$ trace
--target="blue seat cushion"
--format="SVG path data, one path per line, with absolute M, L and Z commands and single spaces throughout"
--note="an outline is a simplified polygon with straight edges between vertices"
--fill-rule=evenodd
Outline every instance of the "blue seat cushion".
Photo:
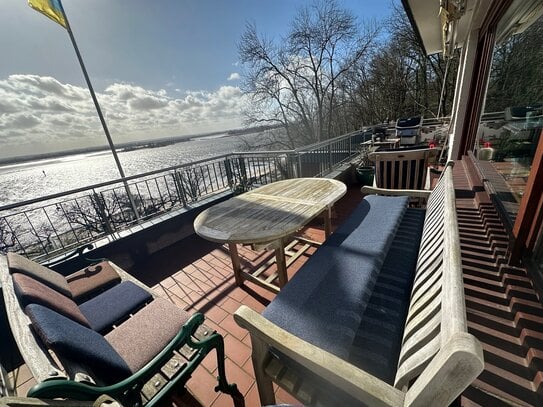
M 77 362 L 90 368 L 99 380 L 103 381 L 106 385 L 113 384 L 130 376 L 131 372 L 127 364 L 104 338 L 102 335 L 67 318 L 50 309 L 38 304 L 30 304 L 24 310 L 32 322 L 32 326 L 44 343 L 54 351 L 61 361 L 66 360 L 72 362 Z
M 378 277 L 364 314 L 352 347 L 349 362 L 393 386 L 396 373 L 399 356 L 415 272 L 425 214 L 425 209 L 408 208 L 403 218 Z
M 151 294 L 142 288 L 130 281 L 123 281 L 123 282 L 107 290 L 93 298 L 81 304 L 79 308 L 88 321 L 91 328 L 99 333 L 112 327 L 117 322 L 125 318 L 131 313 L 146 303 L 152 300 Z
M 401 197 L 366 196 L 350 216 L 301 268 L 264 311 L 263 316 L 280 327 L 297 336 L 344 359 L 348 357 L 349 351 L 375 283 L 399 225 L 407 208 L 408 197 Z

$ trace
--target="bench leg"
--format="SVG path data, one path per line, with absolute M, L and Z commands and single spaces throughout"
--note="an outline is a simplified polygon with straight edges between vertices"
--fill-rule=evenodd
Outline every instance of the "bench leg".
M 271 405 L 275 405 L 276 403 L 273 385 L 271 380 L 264 370 L 264 367 L 268 352 L 268 346 L 263 342 L 255 337 L 251 336 L 252 352 L 252 360 L 260 401 L 262 406 Z

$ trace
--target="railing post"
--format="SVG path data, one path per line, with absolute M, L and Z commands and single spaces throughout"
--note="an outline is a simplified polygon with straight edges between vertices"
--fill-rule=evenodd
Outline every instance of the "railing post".
M 93 191 L 92 197 L 96 211 L 99 217 L 105 232 L 108 234 L 115 232 L 109 218 L 106 212 L 106 206 L 104 201 L 103 194 Z M 119 210 L 122 210 L 121 206 Z
M 238 164 L 240 176 L 240 182 L 242 190 L 244 190 L 247 186 L 248 182 L 246 165 L 243 157 L 239 156 L 238 159 Z
M 132 209 L 136 220 L 137 222 L 140 218 L 135 201 L 127 181 L 123 179 L 123 183 Z
M 227 179 L 227 182 L 231 190 L 233 190 L 235 185 L 234 184 L 234 178 L 231 160 L 230 158 L 226 158 L 224 162 L 225 166 L 225 170 Z
M 333 166 L 332 163 L 332 154 L 331 143 L 328 143 L 328 170 L 331 171 L 332 171 Z
M 180 174 L 176 171 L 175 170 L 172 174 L 178 195 L 182 203 L 183 207 L 187 208 L 187 203 L 185 194 L 185 190 L 183 184 Z
M 288 167 L 287 176 L 290 178 L 298 178 L 302 177 L 302 170 L 301 155 L 298 151 L 295 151 L 287 153 L 287 169 Z

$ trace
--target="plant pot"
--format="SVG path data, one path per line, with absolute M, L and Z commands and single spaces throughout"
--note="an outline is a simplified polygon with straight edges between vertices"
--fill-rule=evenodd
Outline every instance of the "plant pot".
M 370 166 L 366 166 L 364 167 L 360 167 L 356 168 L 356 177 L 359 184 L 364 185 L 371 186 L 373 185 L 374 175 L 374 167 Z

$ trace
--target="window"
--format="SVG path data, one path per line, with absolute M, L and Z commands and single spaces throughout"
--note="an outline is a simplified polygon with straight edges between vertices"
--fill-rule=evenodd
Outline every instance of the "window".
M 543 17 L 528 19 L 523 25 L 518 23 L 510 24 L 507 13 L 498 24 L 497 31 L 498 41 L 495 45 L 482 118 L 478 129 L 475 149 L 478 159 L 487 163 L 484 167 L 494 169 L 498 176 L 487 176 L 492 183 L 495 194 L 513 224 L 525 189 L 527 179 L 530 172 L 536 149 L 543 127 L 543 40 Z M 518 6 L 519 2 L 514 2 L 512 8 Z M 534 11 L 529 15 L 533 16 L 538 11 Z

